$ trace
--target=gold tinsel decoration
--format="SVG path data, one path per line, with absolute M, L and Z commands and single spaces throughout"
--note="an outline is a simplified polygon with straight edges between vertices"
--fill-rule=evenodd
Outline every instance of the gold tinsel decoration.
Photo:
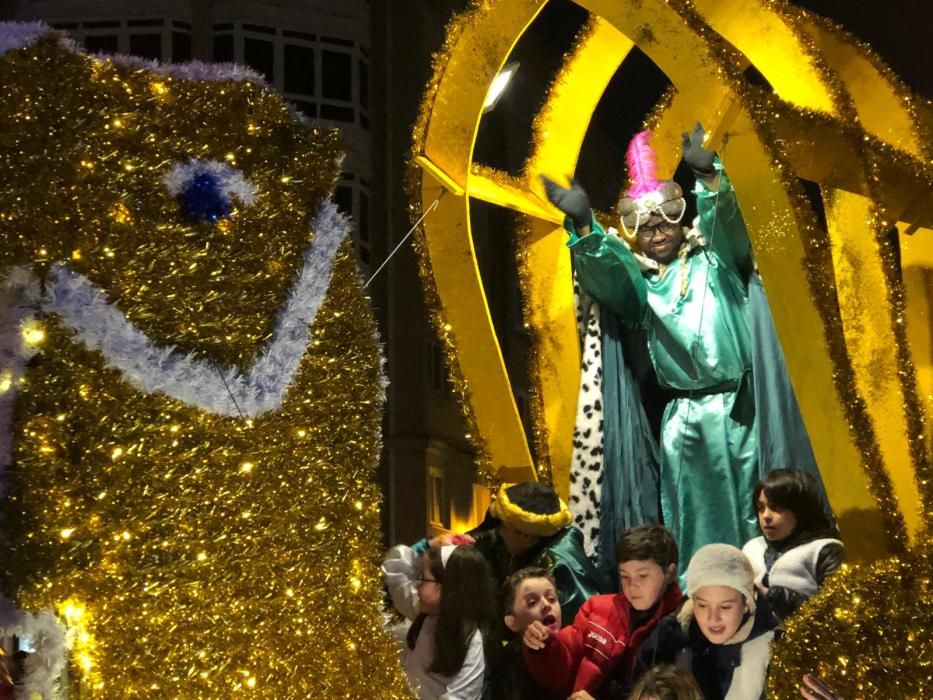
M 85 698 L 409 698 L 394 641 L 382 632 L 378 488 L 371 482 L 378 455 L 383 380 L 374 322 L 348 243 L 337 254 L 328 295 L 312 327 L 312 339 L 281 407 L 251 420 L 208 413 L 161 394 L 140 392 L 51 316 L 41 318 L 40 350 L 18 388 L 3 565 L 18 603 L 26 609 L 54 608 L 74 636 L 70 673 L 73 696 Z M 274 92 L 247 81 L 189 81 L 155 69 L 82 55 L 52 33 L 0 59 L 0 120 L 7 128 L 0 142 L 0 269 L 26 265 L 41 279 L 50 263 L 64 263 L 89 278 L 151 341 L 227 366 L 248 366 L 264 347 L 311 240 L 310 221 L 338 178 L 340 149 L 337 133 L 300 124 Z M 160 179 L 170 164 L 194 157 L 228 162 L 257 184 L 256 203 L 216 223 L 189 223 Z
M 436 287 L 425 242 L 423 226 L 419 226 L 412 239 L 417 258 L 425 304 L 429 311 L 429 317 L 440 342 L 448 372 L 450 389 L 457 401 L 465 424 L 469 443 L 474 450 L 474 462 L 476 470 L 476 480 L 492 489 L 497 488 L 498 482 L 489 453 L 473 412 L 470 388 L 464 378 L 457 359 L 456 333 L 445 317 L 442 301 Z M 432 76 L 425 88 L 413 131 L 411 148 L 405 179 L 405 189 L 408 196 L 409 216 L 413 224 L 423 216 L 421 197 L 423 172 L 416 160 L 423 148 L 424 138 L 439 85 L 452 52 L 465 28 L 477 15 L 485 10 L 480 0 L 474 0 L 468 9 L 452 18 L 448 23 L 442 47 L 432 55 Z M 439 197 L 445 191 L 438 188 Z
M 773 645 L 768 698 L 797 698 L 803 673 L 811 673 L 826 679 L 845 700 L 877 699 L 886 700 L 933 697 L 933 607 L 929 603 L 933 590 L 933 542 L 925 540 L 904 554 L 868 566 L 846 567 L 829 579 L 818 596 L 812 599 L 793 617 L 786 621 L 786 631 L 782 639 Z

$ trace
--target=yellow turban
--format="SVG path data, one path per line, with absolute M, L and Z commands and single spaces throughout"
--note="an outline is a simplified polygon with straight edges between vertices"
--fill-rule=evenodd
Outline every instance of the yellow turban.
M 519 531 L 529 534 L 545 537 L 553 535 L 571 523 L 572 515 L 564 502 L 559 499 L 559 511 L 549 514 L 539 514 L 526 511 L 511 501 L 507 494 L 507 490 L 516 484 L 502 484 L 499 488 L 494 506 L 494 511 L 497 518 Z

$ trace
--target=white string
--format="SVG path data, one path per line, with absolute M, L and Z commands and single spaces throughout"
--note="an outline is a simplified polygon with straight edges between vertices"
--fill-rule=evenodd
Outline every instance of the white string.
M 412 226 L 409 230 L 396 246 L 365 283 L 362 289 L 366 289 L 369 285 L 387 264 L 406 241 L 426 217 L 438 207 L 440 201 L 446 193 L 447 189 L 442 189 L 440 194 L 421 216 Z
M 683 460 L 686 447 L 686 441 L 693 398 L 695 390 L 691 389 L 688 395 L 688 400 L 681 443 L 681 448 L 678 463 L 678 472 L 676 485 L 672 500 L 676 510 L 673 518 L 675 522 L 670 524 L 676 525 L 679 533 L 680 528 L 679 517 L 679 497 L 681 483 Z M 696 337 L 691 345 L 691 359 L 695 377 L 697 372 L 696 352 L 702 330 L 706 299 L 708 295 L 708 280 L 710 269 L 709 263 L 706 269 L 700 312 L 698 321 Z M 724 156 L 730 135 L 726 133 L 723 138 L 722 152 L 719 157 L 722 170 L 718 171 L 719 179 L 714 197 L 715 201 L 713 220 L 710 233 L 709 248 L 712 249 L 716 231 L 716 225 L 718 221 L 718 202 L 723 178 L 722 173 L 724 169 Z M 687 265 L 687 259 L 685 258 L 681 261 L 681 265 Z
M 396 246 L 365 283 L 362 288 L 365 289 L 381 271 L 425 218 L 436 209 L 447 190 L 442 190 L 440 194 L 403 237 Z M 237 401 L 226 380 L 224 373 L 220 367 L 215 365 L 215 368 L 222 381 L 225 388 L 237 412 L 241 419 L 245 417 L 240 408 Z

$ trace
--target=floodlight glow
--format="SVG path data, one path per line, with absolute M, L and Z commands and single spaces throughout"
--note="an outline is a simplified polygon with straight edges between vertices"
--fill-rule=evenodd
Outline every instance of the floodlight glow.
M 519 67 L 519 62 L 513 62 L 502 69 L 496 76 L 490 85 L 485 100 L 483 107 L 483 113 L 486 113 L 494 109 L 499 99 L 504 92 L 509 83 Z

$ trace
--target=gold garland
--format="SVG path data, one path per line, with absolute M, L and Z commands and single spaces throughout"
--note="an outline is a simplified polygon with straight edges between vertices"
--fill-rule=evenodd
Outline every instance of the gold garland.
M 933 608 L 929 603 L 933 588 L 933 542 L 926 540 L 903 554 L 867 566 L 845 567 L 830 578 L 817 596 L 804 605 L 798 613 L 786 621 L 784 637 L 773 644 L 768 687 L 768 698 L 798 698 L 803 673 L 811 673 L 827 680 L 843 698 L 854 700 L 861 698 L 926 698 L 933 685 L 933 666 L 928 662 L 933 656 Z
M 926 418 L 918 388 L 916 368 L 911 357 L 905 322 L 906 306 L 905 290 L 896 258 L 886 241 L 880 239 L 893 224 L 889 222 L 884 202 L 875 196 L 872 200 L 872 220 L 869 228 L 878 235 L 878 251 L 887 283 L 887 306 L 895 339 L 894 348 L 908 429 L 906 436 L 915 476 L 923 497 L 922 515 L 929 526 L 933 517 L 933 468 L 926 444 Z M 916 110 L 915 100 L 898 76 L 884 63 L 870 47 L 825 18 L 791 6 L 785 2 L 778 2 L 773 5 L 795 30 L 814 55 L 818 55 L 818 50 L 802 26 L 803 20 L 810 20 L 857 50 L 895 88 L 902 104 L 911 115 L 917 140 L 926 147 L 926 154 L 930 153 L 931 143 Z M 862 155 L 860 160 L 865 164 L 863 175 L 868 193 L 878 193 L 881 188 L 876 152 L 883 149 L 898 158 L 892 146 L 872 136 L 872 148 L 866 148 L 866 139 L 852 135 L 850 139 L 851 148 Z M 821 60 L 819 65 L 824 78 L 831 84 L 835 100 L 842 110 L 845 123 L 858 124 L 857 109 L 837 73 Z M 911 164 L 918 178 L 926 179 L 932 185 L 930 169 L 918 161 Z
M 745 83 L 736 67 L 740 64 L 737 53 L 710 28 L 687 0 L 671 0 L 671 4 L 690 26 L 701 35 L 718 58 L 717 62 L 725 78 L 753 118 L 757 134 L 772 156 L 774 168 L 795 205 L 793 209 L 798 232 L 810 253 L 804 261 L 811 292 L 817 301 L 826 330 L 826 339 L 835 368 L 834 381 L 851 428 L 851 433 L 861 454 L 874 496 L 884 519 L 886 537 L 892 552 L 904 552 L 907 544 L 906 526 L 880 453 L 873 420 L 856 386 L 855 373 L 845 340 L 835 286 L 835 274 L 828 274 L 834 267 L 827 233 L 814 225 L 817 218 L 805 194 L 787 164 L 789 160 L 781 148 L 782 140 L 770 125 L 769 117 L 777 111 L 777 98 Z M 832 123 L 835 129 L 844 131 L 855 149 L 861 147 L 862 133 L 814 110 L 791 107 L 782 103 L 780 108 L 791 111 L 815 123 Z M 837 94 L 833 98 L 848 111 L 850 103 Z M 887 145 L 877 141 L 873 146 L 882 148 Z M 835 90 L 840 90 L 839 83 L 834 81 Z
M 474 460 L 477 481 L 491 487 L 498 486 L 498 481 L 489 453 L 473 412 L 470 388 L 461 371 L 457 357 L 456 335 L 450 323 L 446 320 L 441 299 L 435 283 L 426 244 L 423 226 L 419 226 L 412 239 L 417 258 L 425 305 L 429 312 L 429 318 L 441 344 L 444 360 L 448 369 L 450 388 L 459 406 L 467 431 L 467 438 L 474 451 Z M 409 218 L 414 223 L 424 215 L 421 200 L 423 171 L 416 161 L 423 151 L 424 140 L 439 85 L 452 52 L 464 30 L 485 9 L 482 0 L 471 0 L 470 7 L 452 18 L 448 23 L 442 47 L 433 54 L 431 77 L 425 88 L 413 130 L 412 143 L 405 180 L 405 189 L 408 196 Z M 438 195 L 444 191 L 438 187 Z
M 383 633 L 379 530 L 380 495 L 372 479 L 380 450 L 381 374 L 374 322 L 349 242 L 339 251 L 327 297 L 316 318 L 312 340 L 281 408 L 251 420 L 209 414 L 165 396 L 138 391 L 50 316 L 41 320 L 40 352 L 18 388 L 3 562 L 18 601 L 26 609 L 54 608 L 74 634 L 71 678 L 81 698 L 226 697 L 410 697 L 394 641 Z M 279 96 L 258 86 L 237 82 L 190 82 L 66 50 L 55 35 L 0 58 L 0 118 L 8 127 L 0 153 L 4 189 L 0 194 L 0 267 L 27 265 L 39 276 L 51 262 L 62 262 L 90 278 L 127 317 L 154 340 L 227 365 L 248 366 L 263 346 L 310 243 L 309 220 L 338 177 L 340 149 L 337 133 L 298 125 Z M 160 177 L 173 162 L 193 157 L 225 161 L 241 169 L 258 186 L 257 202 L 216 224 L 185 222 Z
M 531 439 L 536 460 L 536 472 L 539 480 L 546 483 L 552 483 L 552 465 L 548 442 L 548 428 L 546 422 L 541 382 L 542 370 L 542 342 L 541 337 L 532 324 L 526 321 L 524 327 L 529 338 L 528 359 L 528 381 L 529 385 L 528 402 Z M 528 319 L 532 316 L 531 305 L 536 302 L 529 296 L 528 269 L 529 247 L 531 220 L 528 216 L 515 216 L 516 221 L 514 225 L 517 273 L 524 317 Z

